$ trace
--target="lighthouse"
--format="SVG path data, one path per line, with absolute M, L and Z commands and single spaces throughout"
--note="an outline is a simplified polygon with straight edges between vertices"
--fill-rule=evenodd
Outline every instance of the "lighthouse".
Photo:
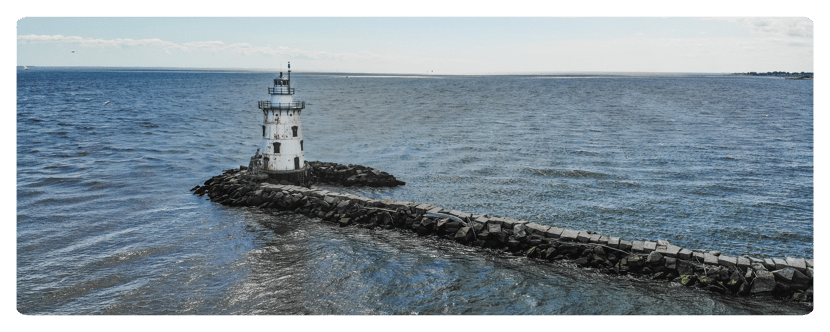
M 269 182 L 285 182 L 304 186 L 308 168 L 305 163 L 303 152 L 303 141 L 301 121 L 301 112 L 305 106 L 304 101 L 294 101 L 293 96 L 295 91 L 290 82 L 291 70 L 289 61 L 287 75 L 280 72 L 280 76 L 273 80 L 274 86 L 267 89 L 271 100 L 258 102 L 258 108 L 263 112 L 264 118 L 262 126 L 262 139 L 258 152 L 252 159 L 251 173 L 266 174 Z

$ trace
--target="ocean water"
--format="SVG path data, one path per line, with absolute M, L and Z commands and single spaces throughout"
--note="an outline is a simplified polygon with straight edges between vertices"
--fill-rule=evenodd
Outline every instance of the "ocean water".
M 545 263 L 394 231 L 340 228 L 292 213 L 219 206 L 188 190 L 229 168 L 245 165 L 259 143 L 262 116 L 255 102 L 268 99 L 267 90 L 276 72 L 69 68 L 34 68 L 17 74 L 17 309 L 24 314 L 737 314 L 806 314 L 813 306 L 767 299 L 726 297 L 669 283 L 600 274 L 561 262 Z M 589 230 L 630 240 L 665 239 L 682 247 L 719 250 L 728 255 L 813 258 L 813 81 L 724 75 L 676 74 L 599 74 L 476 76 L 381 75 L 301 72 L 292 74 L 297 99 L 308 102 L 302 115 L 306 159 L 365 165 L 387 171 L 408 184 L 395 188 L 323 188 L 373 197 L 421 202 L 467 212 L 514 217 L 542 224 Z

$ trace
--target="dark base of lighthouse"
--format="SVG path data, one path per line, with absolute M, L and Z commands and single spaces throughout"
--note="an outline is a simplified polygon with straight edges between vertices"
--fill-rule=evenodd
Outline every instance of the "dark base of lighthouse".
M 309 182 L 305 172 L 301 171 L 296 172 L 286 173 L 278 173 L 268 174 L 264 173 L 252 174 L 246 174 L 241 177 L 251 183 L 269 183 L 287 185 L 307 186 Z
M 278 171 L 270 171 L 266 170 L 262 171 L 262 174 L 266 175 L 268 179 L 264 179 L 266 182 L 278 184 L 290 184 L 294 185 L 303 186 L 307 184 L 308 174 L 309 167 L 307 166 L 298 170 Z

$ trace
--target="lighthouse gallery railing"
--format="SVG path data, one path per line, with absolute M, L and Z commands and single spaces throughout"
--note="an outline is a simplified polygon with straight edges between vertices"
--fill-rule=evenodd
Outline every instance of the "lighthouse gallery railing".
M 270 87 L 268 88 L 269 94 L 287 95 L 289 94 L 293 95 L 295 93 L 295 89 L 293 88 L 276 88 Z
M 258 101 L 258 109 L 272 109 L 285 110 L 302 109 L 306 106 L 304 101 L 297 101 L 289 103 L 272 103 L 269 101 Z

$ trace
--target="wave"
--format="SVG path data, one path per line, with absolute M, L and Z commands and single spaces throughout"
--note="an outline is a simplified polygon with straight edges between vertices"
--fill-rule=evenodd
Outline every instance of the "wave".
M 104 268 L 108 268 L 116 266 L 140 259 L 141 259 L 166 253 L 173 251 L 174 247 L 152 247 L 129 252 L 117 253 L 94 262 L 87 265 L 83 270 L 98 270 Z
M 602 179 L 619 178 L 619 176 L 608 174 L 575 169 L 571 170 L 545 169 L 528 168 L 524 168 L 524 171 L 532 175 L 539 175 L 549 177 L 581 178 Z

